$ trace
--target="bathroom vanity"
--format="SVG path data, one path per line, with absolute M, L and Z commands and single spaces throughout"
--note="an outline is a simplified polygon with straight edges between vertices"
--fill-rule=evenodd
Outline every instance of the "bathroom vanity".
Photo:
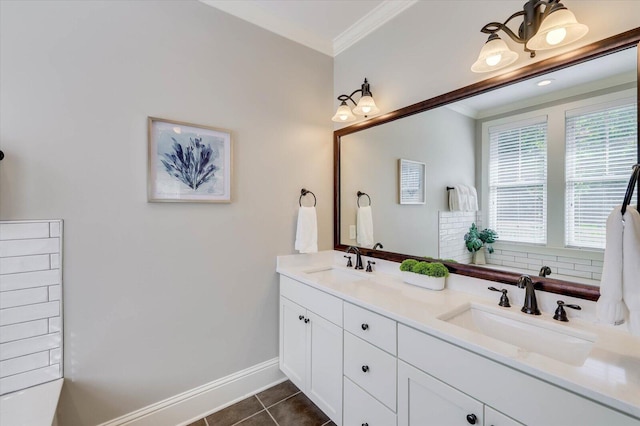
M 573 299 L 539 292 L 542 316 L 526 315 L 520 311 L 524 291 L 508 285 L 512 308 L 498 307 L 499 296 L 486 288 L 497 283 L 452 274 L 447 280 L 447 287 L 441 291 L 431 291 L 403 283 L 397 263 L 377 260 L 377 269 L 369 274 L 344 267 L 343 251 L 328 251 L 310 255 L 279 256 L 277 270 L 280 274 L 280 370 L 338 425 L 361 426 L 472 424 L 479 425 L 640 425 L 640 340 L 617 328 L 597 325 L 589 317 L 593 311 L 593 302 L 580 301 L 584 308 L 580 315 L 570 311 L 568 324 L 552 320 L 553 307 L 559 298 L 573 304 Z

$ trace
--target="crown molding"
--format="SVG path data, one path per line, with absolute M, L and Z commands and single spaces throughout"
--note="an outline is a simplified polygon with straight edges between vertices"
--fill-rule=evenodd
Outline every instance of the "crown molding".
M 336 56 L 383 25 L 408 8 L 417 3 L 417 0 L 385 0 L 379 5 L 353 24 L 346 30 L 333 40 L 333 56 Z
M 333 56 L 333 48 L 331 40 L 323 38 L 291 21 L 279 17 L 260 7 L 249 1 L 207 0 L 198 0 L 201 2 L 272 32 L 310 48 L 316 50 L 329 56 Z
M 295 23 L 277 16 L 249 1 L 209 0 L 198 0 L 201 2 L 272 32 L 330 56 L 334 57 L 354 44 L 417 2 L 417 0 L 385 0 L 339 35 L 332 40 L 327 39 L 318 35 Z

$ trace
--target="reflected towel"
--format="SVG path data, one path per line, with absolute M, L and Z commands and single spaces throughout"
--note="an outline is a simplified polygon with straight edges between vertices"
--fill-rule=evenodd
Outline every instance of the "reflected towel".
M 469 192 L 469 211 L 473 211 L 474 212 L 479 210 L 478 205 L 478 200 L 477 191 L 475 187 L 473 186 L 468 186 Z
M 607 218 L 606 233 L 606 246 L 600 291 L 601 295 L 596 305 L 598 320 L 610 324 L 621 324 L 624 320 L 627 309 L 629 313 L 629 328 L 632 334 L 640 336 L 640 274 L 640 214 L 635 208 L 628 206 L 622 221 L 621 206 L 617 206 Z
M 317 240 L 317 216 L 315 207 L 307 207 L 301 206 L 299 209 L 295 245 L 295 249 L 302 253 L 314 253 L 318 251 Z
M 462 204 L 463 202 L 462 197 L 462 193 L 460 189 L 460 185 L 453 185 L 453 189 L 449 190 L 449 207 L 450 211 L 462 211 Z
M 371 206 L 365 206 L 357 208 L 357 243 L 362 247 L 368 248 L 372 248 L 374 243 L 373 229 L 372 212 Z

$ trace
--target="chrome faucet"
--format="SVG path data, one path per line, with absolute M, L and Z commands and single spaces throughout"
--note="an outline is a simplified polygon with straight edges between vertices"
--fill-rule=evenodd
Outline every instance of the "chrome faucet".
M 360 250 L 357 247 L 353 246 L 349 246 L 346 251 L 346 253 L 348 253 L 352 251 L 356 254 L 356 264 L 354 269 L 359 270 L 360 270 L 364 269 Z
M 517 283 L 518 288 L 525 288 L 525 294 L 524 303 L 521 311 L 527 314 L 538 315 L 542 314 L 538 308 L 535 292 L 534 284 L 530 276 L 526 275 L 522 275 L 519 279 Z

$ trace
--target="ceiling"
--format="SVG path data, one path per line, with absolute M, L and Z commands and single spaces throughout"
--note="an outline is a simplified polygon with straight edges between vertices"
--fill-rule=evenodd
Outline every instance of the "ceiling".
M 216 8 L 330 56 L 335 56 L 366 36 L 403 11 L 417 2 L 417 0 L 253 0 L 199 0 L 203 3 Z

